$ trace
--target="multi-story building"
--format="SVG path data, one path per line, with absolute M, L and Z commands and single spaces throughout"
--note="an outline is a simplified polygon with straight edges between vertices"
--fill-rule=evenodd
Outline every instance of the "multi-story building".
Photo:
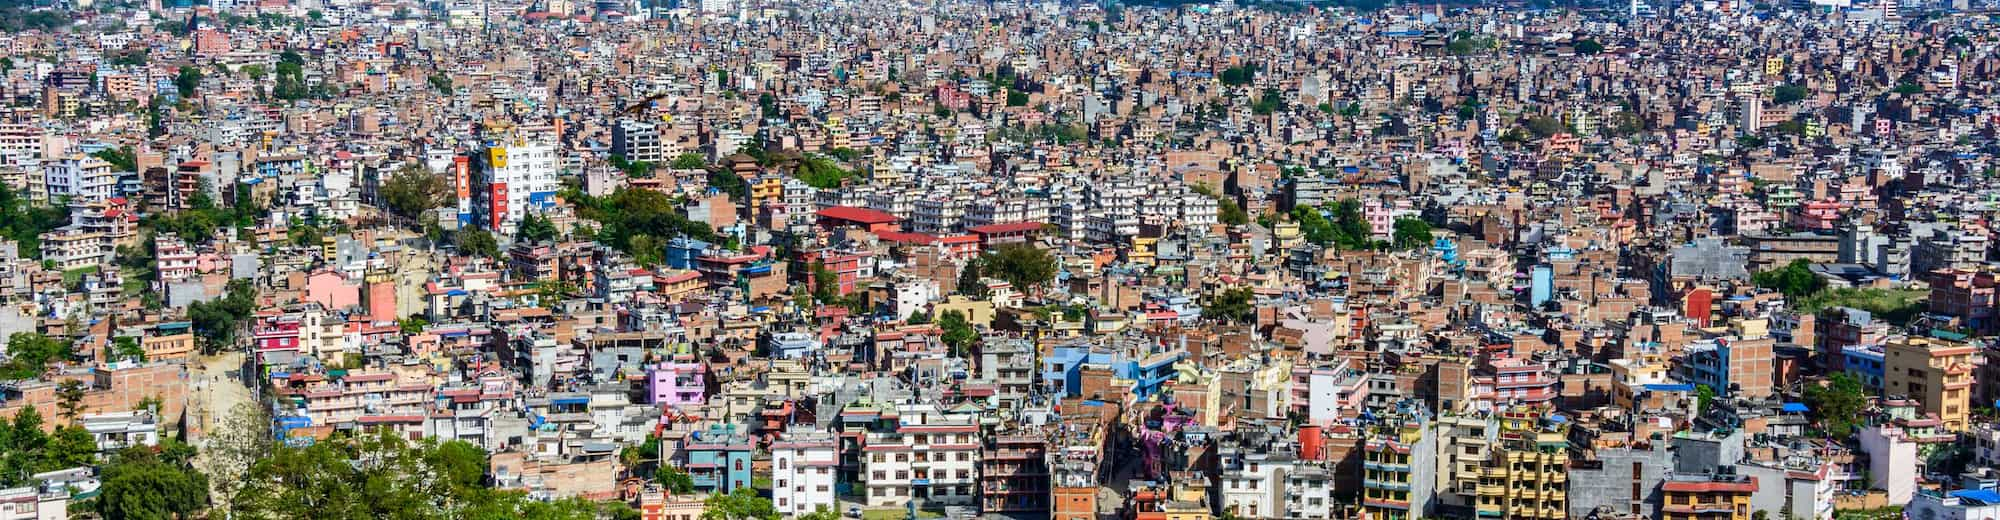
M 1434 490 L 1436 511 L 1441 515 L 1474 516 L 1479 498 L 1478 490 L 1482 477 L 1482 469 L 1492 458 L 1492 449 L 1499 431 L 1497 420 L 1492 415 L 1484 413 L 1467 413 L 1441 416 L 1432 422 L 1437 430 L 1435 483 Z
M 1670 474 L 1661 484 L 1664 500 L 1660 518 L 1667 520 L 1748 520 L 1752 517 L 1751 496 L 1758 490 L 1758 483 L 1756 478 L 1729 473 L 1700 475 Z
M 1540 519 L 1555 520 L 1567 518 L 1567 424 L 1551 419 L 1543 408 L 1523 407 L 1499 413 L 1499 432 L 1492 459 L 1481 469 L 1476 514 L 1481 517 L 1490 516 L 1513 519 Z
M 1384 428 L 1376 437 L 1368 439 L 1363 446 L 1363 494 L 1361 501 L 1363 511 L 1373 518 L 1388 520 L 1411 520 L 1432 517 L 1437 466 L 1435 461 L 1437 436 L 1432 432 L 1427 419 L 1421 416 Z
M 1922 412 L 1940 419 L 1947 431 L 1964 431 L 1968 421 L 1974 362 L 1978 349 L 1966 343 L 1932 338 L 1901 338 L 1884 343 L 1883 392 L 1889 396 L 1900 396 L 1920 401 Z
M 508 142 L 488 146 L 473 157 L 472 204 L 474 221 L 485 228 L 510 234 L 522 218 L 532 212 L 545 211 L 554 207 L 556 194 L 560 187 L 557 155 L 554 146 L 549 143 L 518 138 Z
M 784 432 L 770 447 L 771 458 L 773 504 L 780 513 L 796 516 L 814 512 L 820 509 L 837 510 L 835 468 L 838 463 L 837 444 L 834 435 L 828 432 L 808 429 L 795 429 Z
M 705 403 L 706 381 L 706 365 L 694 362 L 666 362 L 653 365 L 648 371 L 648 391 L 653 404 L 665 406 L 684 406 L 699 405 Z
M 1730 337 L 1698 342 L 1684 347 L 1680 373 L 1686 381 L 1712 388 L 1719 395 L 1750 398 L 1761 398 L 1771 395 L 1774 380 L 1772 347 L 1775 341 L 1769 338 L 1741 339 Z
M 622 157 L 625 161 L 658 163 L 668 160 L 661 144 L 661 132 L 658 124 L 627 119 L 620 121 L 612 127 L 612 154 Z
M 1038 432 L 999 433 L 986 439 L 979 469 L 980 511 L 987 513 L 1046 512 L 1050 510 L 1051 478 L 1048 467 L 1048 441 Z
M 45 180 L 49 201 L 66 197 L 73 201 L 103 201 L 116 196 L 118 174 L 110 163 L 93 156 L 75 154 L 68 157 L 44 162 Z
M 906 404 L 894 409 L 894 425 L 883 431 L 868 431 L 864 438 L 862 470 L 865 502 L 872 507 L 897 507 L 917 498 L 936 505 L 971 505 L 975 503 L 976 470 L 982 443 L 977 413 L 947 408 L 933 404 Z
M 753 443 L 748 437 L 736 432 L 733 426 L 718 424 L 707 429 L 691 433 L 677 450 L 680 466 L 688 472 L 697 491 L 726 494 L 751 485 L 751 460 L 754 450 Z

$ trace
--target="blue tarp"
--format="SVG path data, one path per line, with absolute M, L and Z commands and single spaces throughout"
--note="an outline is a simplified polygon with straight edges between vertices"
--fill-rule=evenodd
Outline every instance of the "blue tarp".
M 552 404 L 563 405 L 579 405 L 588 404 L 590 398 L 587 396 L 583 396 L 579 397 L 566 397 L 554 398 L 551 400 Z
M 1805 413 L 1809 411 L 1808 407 L 1802 403 L 1794 402 L 1786 402 L 1781 405 L 1781 411 L 1788 413 Z
M 1988 504 L 2000 504 L 2000 493 L 1993 490 L 1981 489 L 1974 490 L 1959 490 L 1950 492 L 1949 495 L 1960 498 L 1974 500 Z
M 1695 390 L 1692 384 L 1647 384 L 1642 386 L 1649 391 L 1672 392 L 1691 392 Z

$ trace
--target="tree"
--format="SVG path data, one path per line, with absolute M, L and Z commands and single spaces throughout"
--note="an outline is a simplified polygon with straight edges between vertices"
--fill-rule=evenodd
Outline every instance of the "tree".
M 1528 131 L 1532 133 L 1536 138 L 1547 138 L 1556 134 L 1561 133 L 1567 130 L 1566 126 L 1554 118 L 1549 116 L 1538 115 L 1530 118 L 1524 123 Z
M 1752 282 L 1757 286 L 1778 291 L 1790 298 L 1802 298 L 1819 292 L 1826 287 L 1826 282 L 1811 271 L 1809 259 L 1795 259 L 1784 267 L 1756 273 L 1752 275 Z
M 244 479 L 253 464 L 272 451 L 271 423 L 263 407 L 247 402 L 238 405 L 219 420 L 219 426 L 207 435 L 201 458 L 197 464 L 201 473 L 213 479 L 213 492 L 217 501 L 229 505 L 244 485 Z
M 1422 248 L 1428 246 L 1434 240 L 1429 223 L 1421 219 L 1404 217 L 1396 219 L 1393 226 L 1392 240 L 1396 248 L 1405 250 Z
M 1699 411 L 1704 412 L 1710 409 L 1710 405 L 1716 397 L 1716 393 L 1714 389 L 1708 385 L 1699 383 L 1696 387 L 1697 405 Z
M 58 428 L 45 447 L 44 461 L 38 472 L 90 466 L 96 462 L 97 444 L 94 435 L 80 426 L 72 425 Z
M 842 518 L 840 514 L 828 508 L 824 505 L 820 505 L 813 512 L 798 516 L 798 520 L 839 520 Z
M 209 479 L 183 462 L 166 460 L 147 447 L 133 447 L 122 451 L 101 470 L 101 494 L 95 502 L 98 513 L 108 520 L 188 518 L 210 505 Z
M 38 376 L 45 371 L 49 363 L 68 360 L 74 355 L 71 344 L 53 339 L 39 333 L 31 332 L 19 332 L 9 336 L 6 349 L 10 360 L 0 366 L 0 379 L 28 379 Z
M 479 256 L 496 260 L 500 258 L 500 252 L 497 240 L 492 233 L 482 229 L 469 228 L 462 229 L 456 233 L 456 246 L 460 255 Z
M 1005 103 L 1009 107 L 1022 107 L 1027 105 L 1029 101 L 1029 94 L 1010 87 L 1007 91 Z
M 1783 105 L 1799 101 L 1804 99 L 1808 93 L 1805 87 L 1794 84 L 1782 84 L 1774 88 L 1773 95 L 1773 100 L 1775 104 Z
M 1226 86 L 1242 86 L 1247 85 L 1253 80 L 1257 70 L 1256 65 L 1243 65 L 1225 69 L 1218 76 L 1219 80 Z
M 990 296 L 990 289 L 984 281 L 979 262 L 975 260 L 967 263 L 959 274 L 956 286 L 956 292 L 978 299 L 984 299 Z
M 1253 294 L 1249 288 L 1233 288 L 1224 291 L 1213 299 L 1208 305 L 1203 308 L 1203 316 L 1229 323 L 1245 323 L 1254 317 L 1254 308 L 1252 304 Z
M 769 500 L 759 496 L 756 491 L 744 486 L 726 494 L 717 494 L 710 497 L 705 504 L 705 510 L 701 517 L 702 520 L 778 520 L 781 516 Z
M 427 81 L 440 95 L 452 95 L 454 87 L 453 82 L 450 77 L 441 73 L 429 75 Z
M 941 340 L 953 349 L 954 355 L 963 355 L 971 344 L 979 340 L 980 336 L 962 312 L 955 310 L 947 310 L 940 315 L 937 321 L 937 326 L 943 331 Z
M 223 297 L 211 301 L 190 303 L 187 313 L 197 338 L 202 340 L 205 352 L 213 352 L 227 346 L 233 346 L 240 333 L 242 324 L 254 312 L 257 302 L 257 289 L 248 279 L 230 281 Z
M 450 196 L 452 189 L 443 177 L 429 172 L 418 166 L 410 166 L 396 170 L 378 189 L 379 196 L 391 213 L 412 220 L 417 219 L 421 213 L 444 205 Z
M 422 333 L 424 329 L 429 323 L 423 316 L 410 316 L 397 320 L 399 331 L 405 335 L 414 335 Z
M 1592 39 L 1584 39 L 1575 41 L 1574 48 L 1578 55 L 1594 55 L 1603 52 L 1604 46 L 1600 43 Z
M 85 396 L 84 384 L 80 380 L 74 379 L 64 379 L 57 387 L 55 392 L 58 402 L 59 414 L 73 425 L 83 409 L 82 402 Z
M 1803 393 L 1804 400 L 1809 409 L 1809 413 L 1825 427 L 1828 433 L 1838 438 L 1843 438 L 1852 433 L 1853 429 L 1863 421 L 1861 413 L 1867 405 L 1867 396 L 1860 382 L 1851 375 L 1844 372 L 1832 374 L 1825 384 L 1808 384 Z
M 179 96 L 184 99 L 194 97 L 204 76 L 198 67 L 190 66 L 181 66 L 174 80 Z
M 670 164 L 670 168 L 683 170 L 692 169 L 701 169 L 707 167 L 707 161 L 701 154 L 689 152 L 679 155 Z
M 1018 291 L 1026 291 L 1030 288 L 1036 287 L 1053 279 L 1057 271 L 1056 259 L 1045 250 L 1026 244 L 1006 244 L 998 247 L 992 252 L 983 255 L 979 261 L 992 277 L 1007 281 Z
M 145 350 L 142 347 L 138 339 L 130 336 L 121 336 L 113 339 L 113 351 L 118 357 L 138 362 L 144 362 L 146 358 Z
M 17 412 L 10 426 L 4 418 L 0 418 L 0 486 L 14 487 L 25 483 L 29 475 L 43 471 L 43 458 L 46 454 L 47 436 L 42 429 L 43 423 L 38 411 L 31 405 Z
M 676 467 L 670 466 L 664 466 L 655 475 L 655 480 L 669 493 L 677 495 L 684 495 L 693 493 L 695 488 L 690 474 Z
M 553 240 L 558 237 L 559 232 L 551 220 L 538 214 L 530 213 L 521 220 L 517 227 L 516 238 L 521 241 L 535 243 Z

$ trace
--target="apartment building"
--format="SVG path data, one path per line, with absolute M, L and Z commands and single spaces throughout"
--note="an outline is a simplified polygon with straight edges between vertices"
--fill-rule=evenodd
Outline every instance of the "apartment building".
M 1424 417 L 1418 416 L 1381 429 L 1363 444 L 1363 494 L 1361 501 L 1363 511 L 1371 517 L 1386 520 L 1412 520 L 1432 517 L 1435 485 L 1437 437 Z
M 1883 392 L 1889 396 L 1901 396 L 1921 402 L 1921 412 L 1941 420 L 1945 429 L 1953 432 L 1962 431 L 1967 427 L 1973 381 L 1974 356 L 1978 354 L 1978 348 L 1966 343 L 1936 338 L 1905 338 L 1893 339 L 1883 345 Z
M 66 197 L 73 201 L 104 201 L 116 196 L 118 174 L 110 163 L 96 157 L 80 154 L 72 154 L 71 156 L 44 162 L 45 184 L 49 199 L 54 200 Z
M 1661 485 L 1664 501 L 1660 518 L 1664 520 L 1748 520 L 1752 519 L 1751 496 L 1758 490 L 1758 480 L 1753 477 L 1736 475 L 1732 472 L 1700 475 L 1670 474 Z
M 1524 407 L 1500 413 L 1498 419 L 1500 428 L 1492 459 L 1481 469 L 1476 512 L 1480 517 L 1493 516 L 1515 519 L 1556 520 L 1567 518 L 1567 424 L 1553 419 L 1541 409 Z
M 1040 513 L 1050 511 L 1051 476 L 1048 465 L 1048 440 L 1038 431 L 1031 430 L 997 434 L 988 438 L 982 452 L 979 470 L 980 511 L 990 513 Z
M 907 404 L 896 407 L 891 413 L 895 422 L 883 430 L 866 432 L 863 450 L 865 455 L 862 465 L 865 504 L 874 507 L 899 507 L 914 499 L 922 499 L 931 505 L 972 505 L 976 503 L 976 474 L 982 442 L 977 413 L 970 409 L 950 408 L 935 404 Z
M 788 515 L 803 515 L 820 509 L 837 510 L 835 469 L 838 463 L 837 442 L 833 433 L 812 429 L 792 429 L 784 432 L 768 447 L 771 455 L 773 504 L 780 513 Z

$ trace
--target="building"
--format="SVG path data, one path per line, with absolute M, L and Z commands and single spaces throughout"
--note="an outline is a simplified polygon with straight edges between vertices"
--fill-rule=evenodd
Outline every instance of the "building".
M 1367 440 L 1363 447 L 1363 510 L 1373 518 L 1385 520 L 1411 520 L 1432 517 L 1433 493 L 1436 482 L 1436 437 L 1425 419 L 1419 418 L 1403 421 L 1377 437 Z
M 1684 346 L 1681 373 L 1685 380 L 1698 385 L 1705 385 L 1715 390 L 1718 395 L 1749 398 L 1761 398 L 1771 395 L 1774 379 L 1772 346 L 1775 342 L 1769 338 L 1749 339 L 1719 338 Z
M 66 197 L 75 202 L 108 200 L 116 196 L 118 177 L 111 164 L 97 157 L 77 154 L 44 163 L 45 181 L 49 201 Z
M 932 404 L 899 405 L 894 412 L 895 425 L 885 431 L 866 432 L 863 450 L 866 454 L 862 466 L 865 503 L 871 507 L 900 507 L 914 499 L 937 505 L 974 505 L 976 495 L 976 471 L 982 443 L 977 413 L 972 409 L 957 408 L 948 409 Z
M 1524 407 L 1499 413 L 1499 432 L 1492 459 L 1481 469 L 1476 514 L 1481 517 L 1497 516 L 1502 518 L 1558 520 L 1568 518 L 1567 506 L 1568 472 L 1567 436 L 1568 424 L 1549 416 L 1543 408 Z
M 737 489 L 750 487 L 752 478 L 751 459 L 754 451 L 752 442 L 748 437 L 735 432 L 732 426 L 719 424 L 705 430 L 693 432 L 683 442 L 677 452 L 681 465 L 690 475 L 697 491 L 711 493 L 729 493 Z
M 979 475 L 980 511 L 987 513 L 1040 513 L 1050 511 L 1051 478 L 1048 466 L 1048 442 L 1038 433 L 1000 433 L 988 438 L 982 454 Z
M 61 489 L 44 492 L 36 487 L 18 487 L 15 488 L 0 489 L 0 520 L 65 520 L 69 517 L 67 509 L 70 497 L 68 490 Z
M 665 166 L 662 162 L 668 160 L 661 142 L 661 132 L 658 124 L 631 120 L 622 120 L 612 127 L 612 154 L 621 157 L 628 162 L 648 162 L 661 166 Z
M 472 217 L 481 227 L 512 235 L 515 226 L 526 214 L 552 209 L 556 203 L 555 197 L 560 187 L 558 161 L 554 145 L 518 139 L 506 144 L 493 144 L 474 156 L 471 185 Z
M 1922 405 L 1921 412 L 1937 417 L 1948 431 L 1962 431 L 1966 428 L 1969 414 L 1974 357 L 1978 352 L 1977 347 L 1964 343 L 1934 338 L 1902 338 L 1884 343 L 1883 391 L 1886 396 L 1900 396 L 1919 401 Z
M 1660 518 L 1664 520 L 1750 520 L 1752 516 L 1751 505 L 1751 496 L 1757 491 L 1758 483 L 1754 477 L 1735 475 L 1731 472 L 1705 475 L 1670 474 L 1661 485 L 1664 501 Z
M 772 461 L 772 502 L 780 513 L 796 516 L 811 513 L 821 508 L 837 510 L 835 469 L 838 463 L 837 443 L 833 433 L 815 430 L 791 430 L 783 433 L 770 446 Z

